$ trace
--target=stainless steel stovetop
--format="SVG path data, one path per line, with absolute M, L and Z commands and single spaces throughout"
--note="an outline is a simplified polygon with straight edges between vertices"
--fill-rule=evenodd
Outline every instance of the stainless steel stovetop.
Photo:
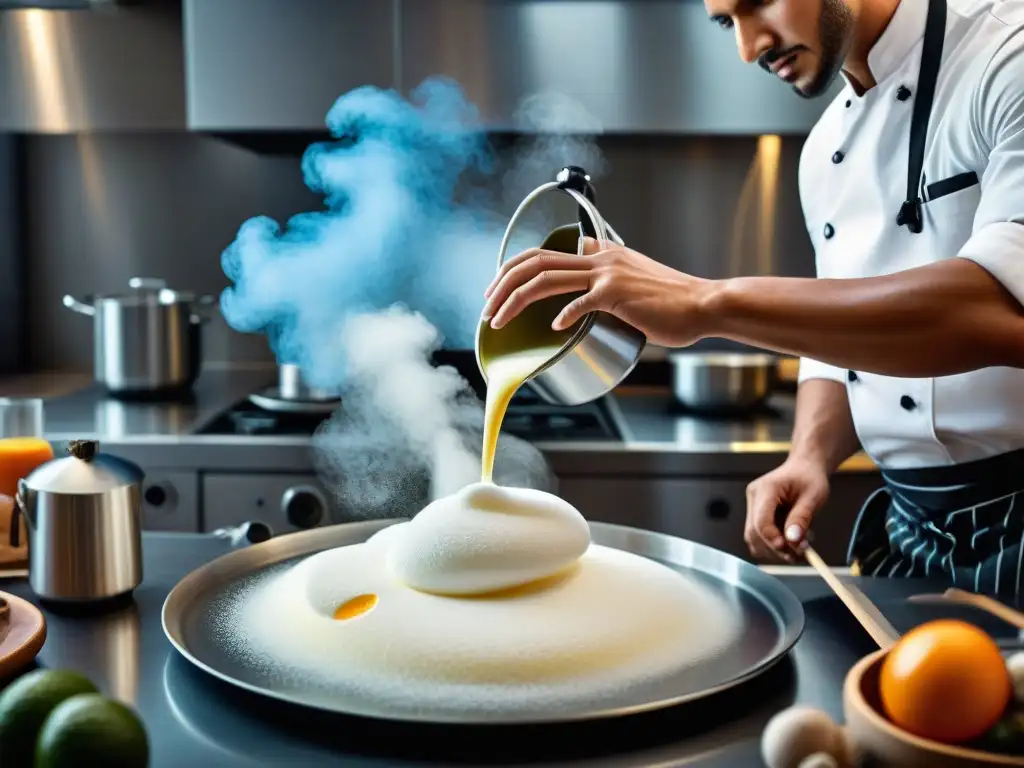
M 512 400 L 502 425 L 502 431 L 533 442 L 622 440 L 622 435 L 604 399 L 576 407 L 553 406 L 546 403 L 528 387 L 523 387 Z M 261 408 L 244 398 L 222 412 L 198 430 L 196 434 L 213 436 L 220 435 L 241 436 L 246 435 L 311 436 L 327 416 L 320 414 L 282 413 Z M 343 399 L 340 407 L 345 408 Z

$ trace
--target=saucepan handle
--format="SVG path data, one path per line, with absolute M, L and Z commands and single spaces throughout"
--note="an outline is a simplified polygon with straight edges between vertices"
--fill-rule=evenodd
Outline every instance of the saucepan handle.
M 10 547 L 16 549 L 21 546 L 20 537 L 20 520 L 23 515 L 22 507 L 24 503 L 20 486 L 14 500 L 11 513 L 9 533 L 9 543 Z
M 544 194 L 550 191 L 558 191 L 570 195 L 577 203 L 582 213 L 585 213 L 591 224 L 600 248 L 606 248 L 609 239 L 620 245 L 624 244 L 622 240 L 614 230 L 602 218 L 595 205 L 582 194 L 574 189 L 566 188 L 560 183 L 556 181 L 542 185 L 526 196 L 512 216 L 504 234 L 499 250 L 496 269 L 500 269 L 505 260 L 512 233 L 520 218 L 531 205 Z M 583 242 L 582 236 L 579 240 L 578 253 L 582 256 Z

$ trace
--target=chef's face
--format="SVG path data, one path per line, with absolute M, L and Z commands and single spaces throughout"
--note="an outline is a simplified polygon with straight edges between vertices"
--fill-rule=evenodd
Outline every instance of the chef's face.
M 765 71 L 786 81 L 804 98 L 813 98 L 825 92 L 839 73 L 853 37 L 854 15 L 851 6 L 858 0 L 705 0 L 705 6 L 712 20 L 724 28 L 734 30 L 740 57 L 748 63 L 757 62 Z

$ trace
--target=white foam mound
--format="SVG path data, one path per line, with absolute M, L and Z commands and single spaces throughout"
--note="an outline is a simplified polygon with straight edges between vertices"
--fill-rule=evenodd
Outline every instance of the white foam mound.
M 699 581 L 653 561 L 618 550 L 592 544 L 580 558 L 551 577 L 517 589 L 470 597 L 447 596 L 413 589 L 399 581 L 388 566 L 389 554 L 399 547 L 408 549 L 415 522 L 386 527 L 365 543 L 317 553 L 261 583 L 224 618 L 220 631 L 231 636 L 236 652 L 283 679 L 282 685 L 326 690 L 329 697 L 351 697 L 391 712 L 430 712 L 452 714 L 484 711 L 501 714 L 532 713 L 542 708 L 592 706 L 701 662 L 732 641 L 738 630 L 737 609 Z M 333 619 L 336 608 L 359 595 L 377 595 L 375 607 L 357 618 Z M 531 568 L 493 568 L 496 573 L 542 573 L 572 551 L 565 546 Z M 420 570 L 436 585 L 445 568 Z
M 572 565 L 586 552 L 590 542 L 589 526 L 584 518 L 572 505 L 555 495 L 534 489 L 502 487 L 487 483 L 475 483 L 455 494 L 436 500 L 416 515 L 387 551 L 387 562 L 398 578 L 415 589 L 446 595 L 475 595 L 516 587 L 555 575 Z

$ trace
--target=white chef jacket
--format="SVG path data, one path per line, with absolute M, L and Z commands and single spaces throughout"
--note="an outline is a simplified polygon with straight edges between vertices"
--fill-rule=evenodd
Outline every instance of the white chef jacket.
M 1024 303 L 1024 0 L 948 0 L 947 25 L 942 59 L 929 126 L 923 170 L 923 231 L 915 235 L 895 221 L 906 195 L 909 137 L 927 14 L 928 0 L 903 0 L 867 60 L 878 85 L 859 97 L 849 82 L 811 131 L 802 151 L 799 172 L 800 193 L 820 278 L 857 278 L 883 275 L 959 256 L 982 266 Z M 866 453 L 882 468 L 930 467 L 967 462 L 1024 447 L 1024 369 L 994 368 L 945 377 L 908 379 L 840 369 L 811 359 L 801 360 L 799 379 L 824 378 L 845 383 L 858 436 Z M 952 185 L 941 183 L 975 171 L 978 182 Z

